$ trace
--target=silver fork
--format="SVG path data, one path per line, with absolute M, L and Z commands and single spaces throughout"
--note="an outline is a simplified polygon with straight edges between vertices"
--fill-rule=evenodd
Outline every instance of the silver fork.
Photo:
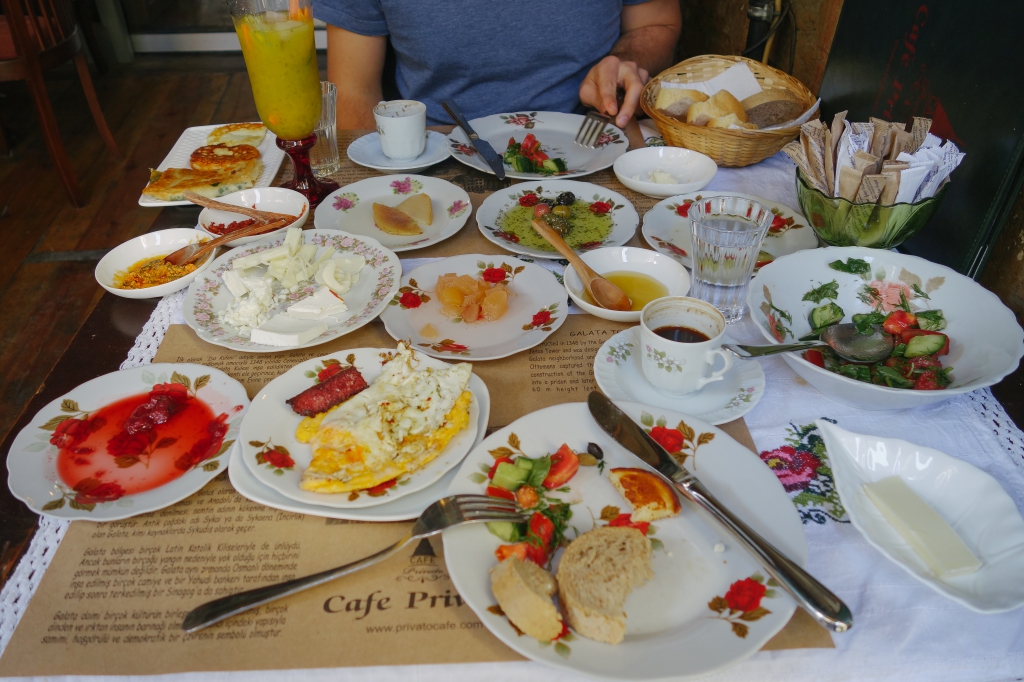
M 599 113 L 595 110 L 589 110 L 586 115 L 579 129 L 575 139 L 576 143 L 582 146 L 593 148 L 600 135 L 611 120 L 608 116 Z
M 383 561 L 396 553 L 413 540 L 433 535 L 445 529 L 467 523 L 497 521 L 523 522 L 527 519 L 516 503 L 509 500 L 479 495 L 457 495 L 443 498 L 429 506 L 416 521 L 410 533 L 391 546 L 372 555 L 351 563 L 307 576 L 242 592 L 205 603 L 187 614 L 181 628 L 187 632 L 193 632 L 252 608 L 327 582 Z

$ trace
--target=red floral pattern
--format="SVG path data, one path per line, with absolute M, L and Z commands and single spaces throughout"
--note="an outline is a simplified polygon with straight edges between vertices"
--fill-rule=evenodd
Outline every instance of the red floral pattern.
M 107 452 L 114 457 L 127 456 L 131 457 L 141 455 L 147 451 L 151 443 L 151 439 L 154 435 L 154 431 L 145 431 L 133 434 L 130 434 L 125 431 L 121 431 L 107 442 Z
M 75 494 L 74 501 L 80 505 L 92 505 L 105 502 L 116 501 L 125 495 L 125 491 L 119 484 L 112 482 L 102 482 L 95 478 L 85 478 L 73 487 Z
M 730 623 L 732 631 L 738 637 L 745 638 L 749 632 L 750 624 L 773 612 L 761 606 L 762 599 L 776 597 L 776 591 L 771 588 L 779 585 L 772 579 L 766 580 L 759 574 L 755 573 L 749 577 L 733 582 L 724 596 L 715 596 L 708 603 L 708 607 L 718 615 L 714 617 Z
M 105 420 L 101 418 L 95 419 L 83 419 L 69 418 L 60 422 L 48 442 L 62 449 L 78 447 L 86 438 L 105 424 Z
M 821 460 L 812 453 L 806 450 L 798 450 L 789 445 L 784 445 L 773 450 L 761 452 L 759 457 L 769 466 L 779 479 L 787 492 L 794 492 L 806 488 L 809 482 L 816 477 L 818 469 L 821 465 Z
M 765 594 L 767 589 L 765 585 L 750 578 L 746 578 L 732 584 L 724 597 L 726 602 L 731 610 L 746 612 L 752 611 L 760 606 L 761 601 Z
M 651 437 L 661 445 L 670 454 L 679 452 L 682 448 L 685 441 L 684 434 L 677 429 L 671 429 L 660 426 L 656 426 L 651 429 L 650 433 Z
M 552 318 L 551 313 L 547 310 L 543 310 L 533 315 L 532 320 L 532 326 L 536 327 L 545 325 L 549 324 Z
M 599 215 L 608 213 L 612 207 L 609 203 L 601 201 L 596 201 L 591 204 L 589 208 L 590 212 L 594 213 Z
M 482 277 L 485 282 L 496 283 L 504 282 L 508 273 L 502 268 L 498 267 L 488 267 L 482 272 Z
M 294 465 L 294 461 L 289 454 L 274 449 L 262 454 L 264 458 L 272 467 L 283 469 L 291 469 Z
M 411 309 L 420 307 L 421 303 L 420 296 L 410 291 L 402 294 L 398 301 L 403 308 Z

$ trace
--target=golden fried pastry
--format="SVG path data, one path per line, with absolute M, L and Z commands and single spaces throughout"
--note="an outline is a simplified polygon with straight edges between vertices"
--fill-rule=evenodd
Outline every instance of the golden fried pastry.
M 190 155 L 190 166 L 196 170 L 240 170 L 260 158 L 260 152 L 256 147 L 246 144 L 231 146 L 221 143 L 198 148 Z

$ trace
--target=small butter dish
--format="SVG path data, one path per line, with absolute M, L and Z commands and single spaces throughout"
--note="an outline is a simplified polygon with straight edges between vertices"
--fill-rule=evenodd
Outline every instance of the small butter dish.
M 717 165 L 710 157 L 692 150 L 675 147 L 648 147 L 629 151 L 615 161 L 613 169 L 620 182 L 630 189 L 655 198 L 665 198 L 703 189 L 717 175 Z
M 852 523 L 868 542 L 913 576 L 938 592 L 976 612 L 993 613 L 1010 610 L 1024 605 L 1024 522 L 1014 502 L 995 478 L 974 466 L 940 451 L 901 440 L 849 432 L 823 419 L 815 422 L 822 435 L 842 503 Z M 950 527 L 982 565 L 976 570 L 960 575 L 939 577 L 887 519 L 865 491 L 865 485 L 877 488 L 877 483 L 896 476 Z

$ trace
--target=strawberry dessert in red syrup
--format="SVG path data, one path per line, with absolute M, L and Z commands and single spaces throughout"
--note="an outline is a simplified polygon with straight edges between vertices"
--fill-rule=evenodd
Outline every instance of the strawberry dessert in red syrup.
M 84 490 L 93 502 L 112 501 L 126 495 L 144 492 L 167 484 L 217 454 L 228 430 L 226 414 L 215 416 L 209 407 L 180 383 L 156 384 L 151 391 L 119 400 L 78 419 L 64 420 L 49 441 L 60 448 L 57 461 L 58 474 L 65 484 L 75 490 Z

